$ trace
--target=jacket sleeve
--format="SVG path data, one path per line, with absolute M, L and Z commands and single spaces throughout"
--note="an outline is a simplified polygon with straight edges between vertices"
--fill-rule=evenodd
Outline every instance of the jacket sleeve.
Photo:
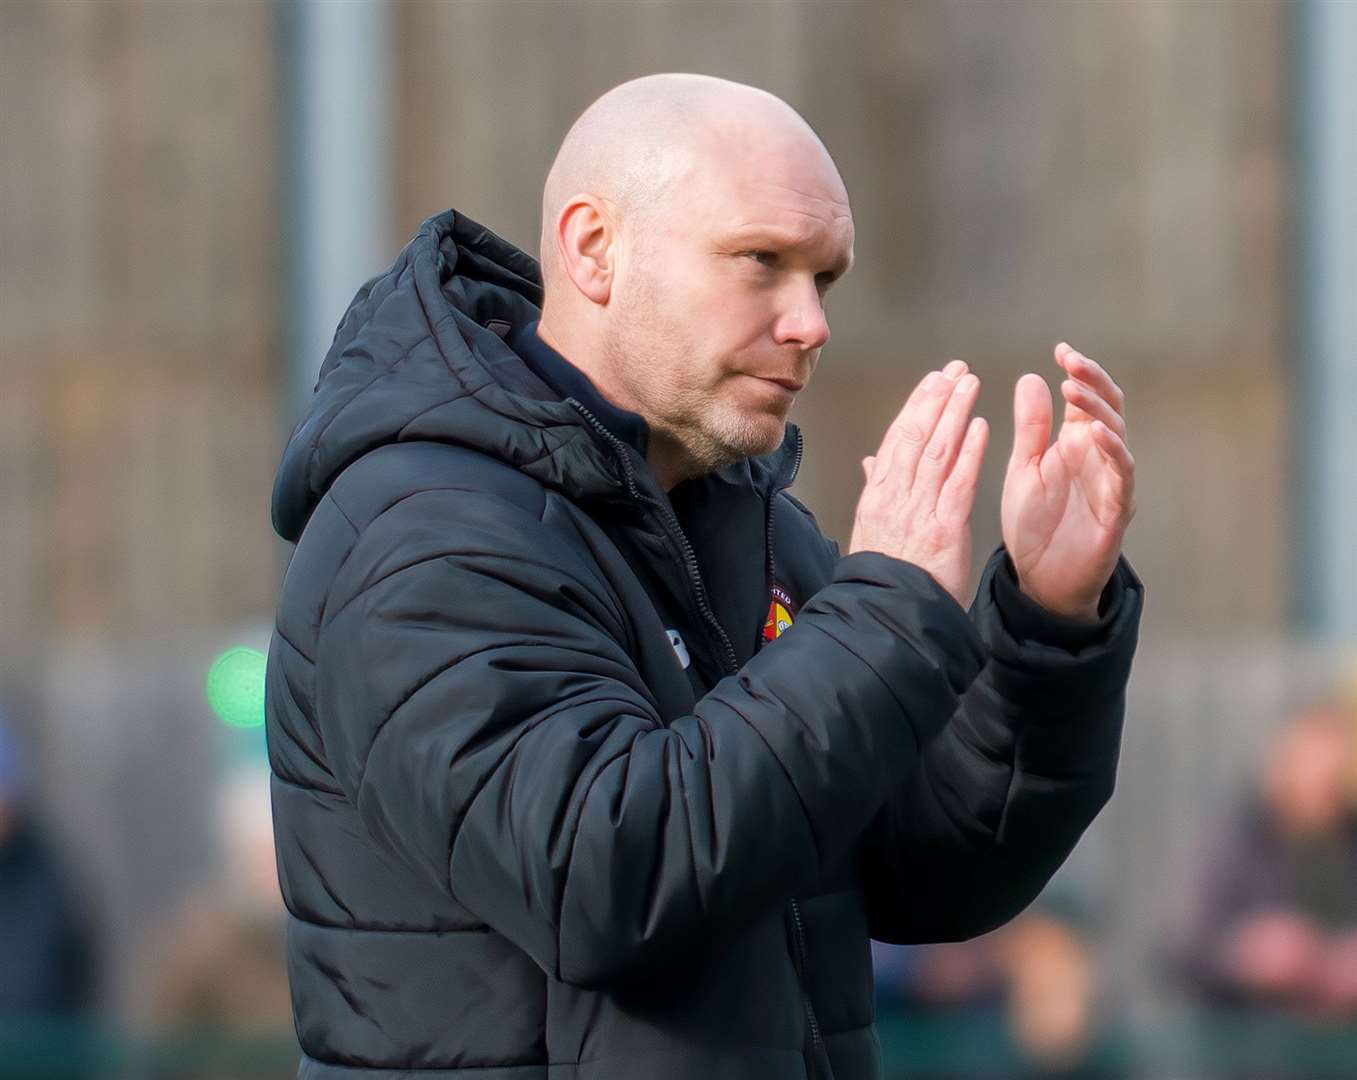
M 987 565 L 972 613 L 991 657 L 962 700 L 952 720 L 906 773 L 866 832 L 860 855 L 871 937 L 901 943 L 961 940 L 989 931 L 1014 917 L 1036 897 L 1113 792 L 1124 712 L 1125 688 L 1136 643 L 1143 588 L 1126 561 L 1121 560 L 1103 597 L 1101 624 L 1090 631 L 1047 617 L 1019 592 L 1007 555 L 1001 548 Z
M 374 838 L 429 874 L 473 915 L 524 949 L 550 976 L 583 986 L 603 986 L 767 910 L 813 879 L 827 860 L 849 851 L 897 778 L 951 713 L 983 663 L 982 643 L 967 615 L 922 570 L 866 553 L 841 560 L 834 581 L 810 601 L 776 649 L 761 653 L 699 701 L 691 714 L 664 722 L 626 647 L 631 625 L 569 521 L 549 500 L 538 515 L 485 492 L 447 491 L 405 499 L 362 530 L 322 612 L 317 654 L 317 711 L 329 765 Z

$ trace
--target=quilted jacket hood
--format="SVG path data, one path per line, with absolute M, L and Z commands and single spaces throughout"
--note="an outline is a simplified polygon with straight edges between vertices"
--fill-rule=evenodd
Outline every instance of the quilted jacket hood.
M 451 209 L 427 219 L 390 267 L 361 287 L 336 330 L 307 411 L 288 442 L 273 488 L 273 526 L 281 537 L 295 543 L 320 498 L 343 470 L 372 449 L 395 442 L 433 441 L 475 449 L 507 462 L 545 485 L 576 499 L 620 495 L 630 484 L 624 449 L 597 435 L 574 405 L 558 399 L 503 340 L 510 328 L 538 318 L 543 291 L 537 261 L 480 224 Z M 788 424 L 788 436 L 779 451 L 732 468 L 743 481 L 762 487 L 788 481 L 795 464 L 796 428 Z

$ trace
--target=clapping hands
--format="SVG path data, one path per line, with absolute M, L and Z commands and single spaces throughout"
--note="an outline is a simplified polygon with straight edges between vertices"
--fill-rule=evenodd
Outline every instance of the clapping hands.
M 1052 443 L 1053 404 L 1044 379 L 1029 372 L 1018 381 L 1014 397 L 1015 436 L 1004 485 L 1001 507 L 1002 534 L 1023 592 L 1052 613 L 1073 619 L 1096 620 L 1099 598 L 1116 564 L 1134 508 L 1134 461 L 1127 444 L 1123 392 L 1100 365 L 1062 342 L 1053 354 L 1066 376 L 1060 387 L 1066 405 L 1060 427 Z M 970 517 L 987 438 L 985 421 L 971 418 L 980 383 L 963 362 L 955 361 L 922 380 L 888 430 L 878 452 L 862 461 L 867 483 L 857 508 L 850 551 L 877 550 L 922 566 L 961 603 L 971 561 Z

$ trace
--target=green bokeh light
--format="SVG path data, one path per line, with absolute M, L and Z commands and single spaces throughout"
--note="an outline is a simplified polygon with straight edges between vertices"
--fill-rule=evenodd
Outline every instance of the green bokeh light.
M 266 656 L 258 650 L 246 647 L 233 647 L 222 654 L 213 662 L 206 677 L 205 692 L 209 704 L 220 720 L 226 725 L 239 728 L 253 728 L 262 726 L 265 721 L 264 709 Z

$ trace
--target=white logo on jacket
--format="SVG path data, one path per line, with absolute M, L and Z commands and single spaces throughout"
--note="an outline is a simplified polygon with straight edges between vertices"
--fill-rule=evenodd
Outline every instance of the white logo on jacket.
M 669 640 L 680 662 L 683 669 L 688 669 L 690 665 L 690 657 L 685 645 L 678 631 L 674 629 L 667 629 Z

